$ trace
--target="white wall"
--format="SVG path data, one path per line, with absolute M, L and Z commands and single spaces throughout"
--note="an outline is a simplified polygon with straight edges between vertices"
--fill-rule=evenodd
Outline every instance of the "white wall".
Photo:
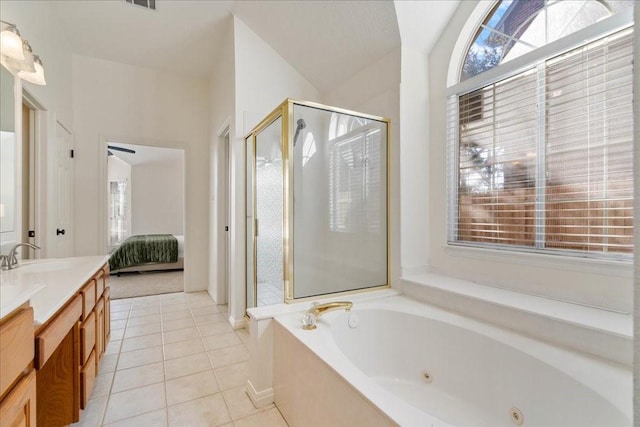
M 428 56 L 423 52 L 403 47 L 402 54 L 400 97 L 400 106 L 401 170 L 401 263 L 403 271 L 418 267 L 426 267 L 428 258 L 429 188 L 428 168 L 424 166 L 428 158 L 429 134 L 428 93 Z
M 315 101 L 320 99 L 318 91 L 262 39 L 251 30 L 238 18 L 233 16 L 234 80 L 224 80 L 221 84 L 234 84 L 235 98 L 235 107 L 231 125 L 233 129 L 230 136 L 231 187 L 235 190 L 231 195 L 231 219 L 230 223 L 231 253 L 230 281 L 233 285 L 229 303 L 230 316 L 232 323 L 241 324 L 245 309 L 245 199 L 245 145 L 243 136 L 287 97 Z M 216 271 L 225 258 L 219 257 L 214 261 L 218 264 Z
M 287 98 L 301 99 L 309 101 L 320 101 L 320 95 L 316 88 L 310 83 L 262 39 L 249 28 L 246 24 L 236 17 L 234 21 L 236 76 L 235 86 L 236 92 L 236 132 L 240 137 L 251 130 L 254 126 L 283 101 Z
M 401 262 L 403 274 L 424 268 L 428 265 L 429 219 L 429 168 L 425 167 L 428 158 L 429 134 L 429 53 L 438 37 L 447 24 L 459 1 L 449 0 L 434 0 L 427 2 L 411 2 L 394 0 L 402 43 L 401 64 L 400 104 L 401 171 Z
M 428 240 L 428 257 L 429 267 L 432 271 L 463 279 L 474 280 L 570 301 L 627 311 L 632 311 L 631 266 L 627 265 L 564 257 L 513 253 L 502 251 L 459 249 L 447 247 L 446 220 L 446 116 L 445 112 L 448 65 L 452 51 L 463 26 L 478 2 L 474 1 L 462 2 L 431 52 L 429 60 L 429 121 L 430 125 L 428 159 L 428 171 L 429 229 L 424 238 Z M 424 165 L 405 165 L 412 168 L 406 174 L 418 173 Z M 424 181 L 414 185 L 425 185 Z
M 184 177 L 183 156 L 181 152 L 177 159 L 137 164 L 132 167 L 131 191 L 132 197 L 131 212 L 132 216 L 131 223 L 132 235 L 151 234 L 165 234 L 184 235 Z
M 108 175 L 109 181 L 124 180 L 131 181 L 131 167 L 132 166 L 115 156 L 108 156 Z
M 229 142 L 237 138 L 234 124 L 235 110 L 235 73 L 234 50 L 234 19 L 230 17 L 210 81 L 210 106 L 209 133 L 210 152 L 209 189 L 209 220 L 210 224 L 209 237 L 209 281 L 208 292 L 215 301 L 221 304 L 227 301 L 227 290 L 225 274 L 226 250 L 226 238 L 224 228 L 227 224 L 226 219 L 227 204 L 226 185 L 227 168 L 225 153 L 225 138 L 219 134 L 229 128 Z
M 75 136 L 76 143 L 75 184 L 76 250 L 77 255 L 103 254 L 106 249 L 106 197 L 104 181 L 106 177 L 106 139 L 122 142 L 171 148 L 185 149 L 185 202 L 186 207 L 185 230 L 185 291 L 206 290 L 208 279 L 208 168 L 209 150 L 208 139 L 209 113 L 208 84 L 206 80 L 192 79 L 169 73 L 82 56 L 74 55 L 73 60 L 73 93 L 76 129 Z

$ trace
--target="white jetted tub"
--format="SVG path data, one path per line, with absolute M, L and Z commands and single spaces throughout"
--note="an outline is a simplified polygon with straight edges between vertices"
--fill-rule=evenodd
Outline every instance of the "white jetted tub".
M 499 427 L 516 425 L 547 427 L 611 427 L 632 425 L 632 372 L 627 368 L 566 350 L 420 303 L 402 295 L 360 303 L 356 302 L 351 312 L 330 312 L 319 318 L 317 330 L 308 331 L 301 328 L 301 312 L 276 317 L 275 339 L 274 384 L 276 402 L 292 425 L 326 425 L 331 422 L 343 425 L 370 425 L 374 421 L 378 425 Z M 342 387 L 335 378 L 347 384 Z

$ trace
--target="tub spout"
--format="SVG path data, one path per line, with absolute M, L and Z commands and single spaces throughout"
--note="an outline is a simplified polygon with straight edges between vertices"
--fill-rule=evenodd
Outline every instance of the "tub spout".
M 302 321 L 302 326 L 304 330 L 312 330 L 316 328 L 316 323 L 317 319 L 325 313 L 330 311 L 339 310 L 343 310 L 350 311 L 353 305 L 353 302 L 343 301 L 335 302 L 327 303 L 319 305 L 315 305 L 305 312 Z

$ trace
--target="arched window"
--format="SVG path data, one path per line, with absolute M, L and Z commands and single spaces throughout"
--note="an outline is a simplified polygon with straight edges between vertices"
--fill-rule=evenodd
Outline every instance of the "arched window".
M 582 256 L 628 258 L 633 249 L 633 113 L 632 109 L 633 1 L 619 0 L 504 0 L 496 3 L 477 27 L 460 67 L 458 83 L 448 89 L 448 144 L 449 244 L 455 244 Z

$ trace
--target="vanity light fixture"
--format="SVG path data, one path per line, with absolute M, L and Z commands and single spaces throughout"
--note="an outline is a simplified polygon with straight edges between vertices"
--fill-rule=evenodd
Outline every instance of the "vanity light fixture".
M 18 77 L 24 80 L 37 85 L 46 85 L 44 73 L 43 63 L 38 55 L 33 55 L 33 57 L 35 72 L 28 72 L 22 71 L 18 72 Z
M 44 74 L 44 69 L 42 61 L 38 55 L 34 55 L 31 46 L 27 40 L 22 39 L 16 25 L 5 21 L 0 20 L 1 29 L 0 36 L 0 63 L 8 69 L 12 73 L 24 80 L 39 85 L 46 85 Z

